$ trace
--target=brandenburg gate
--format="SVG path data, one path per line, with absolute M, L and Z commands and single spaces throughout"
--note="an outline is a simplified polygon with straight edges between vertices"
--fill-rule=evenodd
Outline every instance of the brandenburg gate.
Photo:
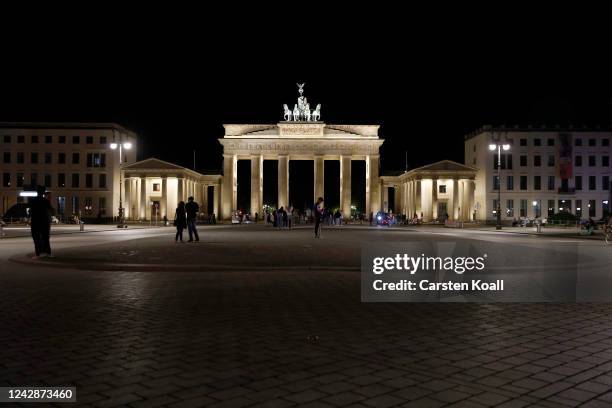
M 289 205 L 289 160 L 313 160 L 314 166 L 313 204 L 317 197 L 324 197 L 324 160 L 338 160 L 340 164 L 340 207 L 344 214 L 351 214 L 351 161 L 356 160 L 364 160 L 366 164 L 366 211 L 375 213 L 380 210 L 379 149 L 383 142 L 378 136 L 378 126 L 350 125 L 333 125 L 320 122 L 291 122 L 287 121 L 272 125 L 224 125 L 226 135 L 218 141 L 223 145 L 223 174 L 221 215 L 224 220 L 230 218 L 233 211 L 237 209 L 237 160 L 251 160 L 251 213 L 262 214 L 263 200 L 263 160 L 278 160 L 278 208 Z

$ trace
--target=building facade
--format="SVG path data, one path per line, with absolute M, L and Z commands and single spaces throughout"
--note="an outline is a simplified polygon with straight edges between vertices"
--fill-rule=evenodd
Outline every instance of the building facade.
M 136 134 L 119 125 L 110 123 L 0 123 L 0 148 L 2 156 L 0 163 L 0 173 L 2 177 L 0 192 L 0 211 L 3 215 L 11 206 L 23 200 L 19 193 L 36 185 L 44 185 L 49 193 L 51 202 L 60 217 L 79 213 L 84 217 L 107 217 L 116 216 L 119 206 L 119 152 L 110 148 L 110 143 L 122 141 L 132 143 L 132 149 L 122 149 L 124 165 L 135 162 L 138 145 L 138 139 Z
M 180 201 L 187 202 L 188 197 L 193 196 L 195 201 L 200 204 L 200 213 L 204 216 L 215 214 L 219 214 L 219 204 L 220 188 L 222 179 L 221 175 L 207 175 L 167 162 L 154 158 L 150 158 L 124 167 L 124 200 L 125 216 L 127 220 L 135 221 L 154 220 L 173 219 L 175 210 Z
M 277 124 L 263 125 L 225 125 L 225 135 L 219 141 L 223 147 L 223 177 L 221 217 L 228 220 L 237 209 L 237 160 L 251 160 L 251 199 L 250 214 L 263 214 L 263 160 L 278 160 L 278 208 L 287 207 L 289 198 L 289 160 L 312 160 L 314 164 L 314 180 L 312 202 L 324 195 L 324 160 L 335 160 L 340 162 L 340 207 L 344 214 L 351 214 L 351 160 L 364 160 L 366 165 L 365 179 L 366 189 L 366 211 L 377 213 L 380 207 L 379 149 L 384 141 L 378 137 L 378 125 L 333 125 L 320 122 L 282 122 Z
M 472 167 L 448 160 L 445 160 L 407 171 L 397 176 L 381 176 L 383 211 L 404 215 L 409 218 L 417 217 L 424 222 L 430 222 L 435 220 L 468 222 L 475 219 L 474 208 L 474 197 L 477 169 Z M 393 210 L 389 205 L 389 194 L 391 190 L 395 196 Z
M 498 188 L 501 188 L 501 219 L 507 221 L 522 218 L 548 217 L 563 210 L 583 218 L 591 217 L 597 220 L 609 214 L 611 169 L 610 164 L 612 131 L 577 129 L 496 128 L 488 126 L 465 136 L 465 164 L 477 169 L 475 180 L 474 207 L 478 220 L 491 220 L 496 218 Z M 498 179 L 498 152 L 489 150 L 490 143 L 508 143 L 511 149 L 501 152 L 501 179 Z

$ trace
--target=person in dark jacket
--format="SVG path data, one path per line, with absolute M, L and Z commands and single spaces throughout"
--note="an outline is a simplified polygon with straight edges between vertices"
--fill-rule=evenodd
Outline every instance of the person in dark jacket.
M 45 187 L 41 186 L 37 186 L 37 196 L 31 199 L 28 205 L 31 230 L 31 234 L 34 242 L 35 252 L 35 258 L 51 256 L 50 241 L 50 234 L 51 218 L 53 210 L 50 203 L 44 195 L 45 193 Z
M 188 202 L 185 206 L 186 213 L 187 217 L 187 225 L 189 236 L 189 242 L 193 242 L 195 237 L 195 241 L 199 243 L 199 236 L 196 227 L 197 219 L 197 215 L 199 211 L 199 207 L 198 203 L 194 201 L 194 197 L 189 197 Z
M 181 243 L 183 242 L 183 231 L 187 225 L 187 220 L 186 216 L 185 203 L 182 201 L 180 201 L 176 210 L 175 214 L 174 223 L 177 230 L 175 238 L 175 242 L 179 242 L 179 238 Z

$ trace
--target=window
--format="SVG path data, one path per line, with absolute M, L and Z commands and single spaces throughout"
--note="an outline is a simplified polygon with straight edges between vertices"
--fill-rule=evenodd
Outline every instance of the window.
M 65 187 L 66 183 L 66 177 L 64 173 L 59 173 L 58 176 L 58 187 L 63 188 Z
M 539 138 L 535 138 L 534 141 L 534 146 L 541 146 L 541 139 Z
M 93 186 L 93 174 L 89 173 L 87 174 L 86 175 L 86 188 L 92 188 Z
M 31 143 L 33 144 L 37 144 L 39 141 L 38 135 L 32 135 L 31 138 Z
M 548 167 L 554 167 L 555 165 L 555 156 L 553 155 L 549 155 L 548 158 Z
M 575 166 L 577 167 L 581 167 L 582 165 L 582 156 L 575 156 Z
M 44 163 L 47 164 L 51 164 L 52 162 L 52 153 L 46 152 L 44 155 Z
M 559 211 L 568 212 L 566 213 L 571 213 L 572 208 L 571 201 L 572 200 L 558 200 L 558 205 Z
M 554 146 L 555 144 L 555 140 L 552 138 L 548 138 L 547 141 L 547 146 Z
M 541 190 L 541 176 L 534 176 L 534 190 Z
M 71 183 L 71 187 L 74 188 L 79 188 L 79 186 L 80 178 L 78 173 L 74 173 L 72 174 Z
M 103 153 L 88 153 L 87 156 L 87 167 L 105 167 L 105 154 Z
M 512 190 L 514 189 L 514 179 L 513 175 L 509 175 L 507 178 L 507 190 L 511 191 Z
M 3 187 L 10 187 L 11 185 L 11 175 L 12 174 L 4 172 L 6 173 L 3 173 Z
M 38 153 L 34 152 L 32 152 L 31 155 L 31 161 L 30 159 L 31 164 L 38 164 Z
M 75 144 L 80 144 L 80 136 L 73 136 L 72 139 L 72 143 Z
M 590 155 L 588 158 L 589 167 L 595 167 L 596 165 L 596 156 Z
M 98 204 L 98 210 L 101 215 L 105 215 L 106 211 L 106 197 L 99 197 Z
M 605 167 L 609 167 L 610 162 L 609 157 L 610 156 L 602 156 L 602 166 Z
M 500 187 L 499 178 L 496 174 L 496 176 L 493 176 L 493 190 L 499 190 Z
M 508 202 L 507 203 L 506 216 L 509 217 L 514 217 L 514 200 L 510 199 L 506 201 Z
M 33 186 L 37 186 L 38 184 L 38 174 L 36 173 L 31 173 L 30 178 L 30 185 Z
M 106 188 L 107 181 L 106 180 L 106 174 L 103 173 L 99 175 L 99 188 Z
M 17 155 L 17 163 L 20 164 L 24 164 L 25 160 L 24 153 L 22 152 L 18 152 Z
M 58 142 L 61 144 L 65 144 L 66 142 L 66 136 L 59 136 L 58 138 Z
M 66 197 L 64 196 L 58 196 L 57 201 L 57 210 L 59 215 L 64 215 L 65 211 Z
M 101 137 L 100 138 L 100 144 L 104 145 L 107 144 L 107 137 L 103 136 Z M 474 146 L 474 152 L 475 150 L 475 144 Z
M 498 159 L 501 161 L 502 169 L 503 170 L 509 169 L 510 171 L 512 168 L 512 156 L 511 154 L 505 155 L 507 154 L 503 154 L 498 157 L 496 153 L 493 156 L 493 170 L 497 170 L 498 163 Z
M 86 136 L 86 144 L 93 144 L 93 136 Z
M 551 190 L 555 190 L 555 176 L 548 176 L 548 190 L 553 191 Z
M 52 178 L 51 174 L 48 174 L 48 173 L 44 175 L 44 183 L 45 187 L 49 188 L 52 187 Z
M 591 146 L 591 147 L 596 146 L 596 139 L 592 138 L 590 138 L 588 142 L 588 145 Z
M 527 146 L 527 139 L 525 138 L 521 138 L 520 141 L 520 146 Z
M 580 219 L 582 216 L 582 200 L 577 200 L 575 201 L 576 207 L 576 213 L 575 213 Z
M 16 186 L 19 187 L 23 187 L 24 183 L 24 174 L 20 172 L 16 173 Z
M 80 160 L 80 154 L 78 153 L 72 153 L 72 164 L 79 164 Z
M 66 162 L 66 157 L 65 153 L 58 153 L 58 163 L 61 164 L 65 164 Z
M 601 143 L 602 146 L 604 147 L 608 147 L 610 144 L 610 139 L 608 138 L 602 138 Z
M 438 189 L 440 194 L 446 194 L 446 185 L 439 185 L 439 187 Z M 153 186 L 153 191 L 160 191 L 160 184 L 158 183 L 154 183 Z
M 582 139 L 580 138 L 576 138 L 575 141 L 575 146 L 579 147 L 583 145 L 582 143 Z
M 520 166 L 522 167 L 526 167 L 527 165 L 527 156 L 525 155 L 521 155 L 520 158 Z
M 527 217 L 527 200 L 525 199 L 521 199 L 520 202 L 520 217 Z
M 555 214 L 555 201 L 553 200 L 548 200 L 548 215 L 549 217 Z
M 596 190 L 596 176 L 589 176 L 589 190 Z
M 51 144 L 53 141 L 53 137 L 49 135 L 48 135 L 46 136 L 45 137 L 45 144 Z
M 582 190 L 582 176 L 575 176 L 575 190 Z
M 493 199 L 492 206 L 492 213 L 495 214 L 497 213 L 498 205 L 498 201 L 497 199 Z
M 540 167 L 541 165 L 541 156 L 537 155 L 535 156 L 534 157 L 534 167 Z
M 609 190 L 610 188 L 610 180 L 609 176 L 602 176 L 602 190 Z
M 9 152 L 4 152 L 3 155 L 3 163 L 8 164 L 12 163 L 11 162 L 11 153 Z
M 84 207 L 85 211 L 87 214 L 91 214 L 92 208 L 92 198 L 90 197 L 86 197 L 84 200 Z
M 78 196 L 73 196 L 71 199 L 72 209 L 72 213 L 74 214 L 78 214 L 79 212 L 79 200 Z
M 4 135 L 3 139 L 4 143 L 11 143 L 11 136 L 9 135 Z
M 17 142 L 21 144 L 25 143 L 25 136 L 23 135 L 18 135 L 17 138 Z
M 528 182 L 527 180 L 527 176 L 520 176 L 520 189 L 523 190 L 527 190 L 527 186 Z
M 596 201 L 594 200 L 589 200 L 588 208 L 589 210 L 589 217 L 595 217 L 596 215 Z

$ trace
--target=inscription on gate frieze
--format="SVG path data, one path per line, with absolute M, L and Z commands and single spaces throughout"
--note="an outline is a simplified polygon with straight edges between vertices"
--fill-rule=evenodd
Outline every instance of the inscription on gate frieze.
M 303 124 L 293 123 L 289 124 L 285 123 L 279 123 L 279 131 L 280 137 L 286 136 L 293 137 L 314 137 L 323 136 L 324 124 Z

